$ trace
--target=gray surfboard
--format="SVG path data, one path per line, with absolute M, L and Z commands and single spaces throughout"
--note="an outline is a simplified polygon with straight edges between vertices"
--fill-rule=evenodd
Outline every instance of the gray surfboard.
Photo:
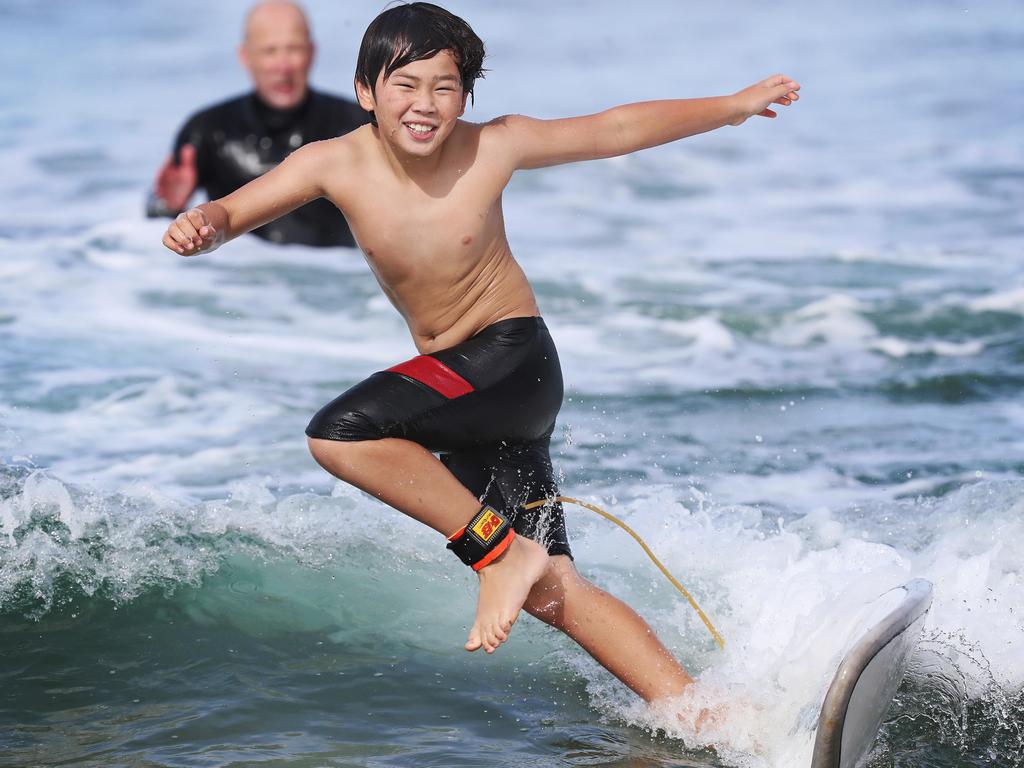
M 920 636 L 926 613 L 932 601 L 932 584 L 924 579 L 915 579 L 900 587 L 905 593 L 900 604 L 864 634 L 843 659 L 825 697 L 819 716 L 811 768 L 855 768 L 872 747 L 883 719 L 905 674 L 908 662 Z

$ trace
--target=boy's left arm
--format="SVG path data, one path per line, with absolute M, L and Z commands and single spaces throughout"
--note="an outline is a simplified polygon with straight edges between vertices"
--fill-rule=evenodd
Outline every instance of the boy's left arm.
M 788 106 L 798 99 L 799 83 L 783 75 L 776 75 L 729 96 L 634 103 L 617 107 L 590 116 L 553 120 L 540 120 L 511 114 L 494 122 L 507 130 L 506 140 L 512 146 L 518 169 L 536 168 L 578 161 L 618 156 L 730 125 L 739 125 L 753 115 L 774 118 L 777 113 L 769 106 L 773 104 Z

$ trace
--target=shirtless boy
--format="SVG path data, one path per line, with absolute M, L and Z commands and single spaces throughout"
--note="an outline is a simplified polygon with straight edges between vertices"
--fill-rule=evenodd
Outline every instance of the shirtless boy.
M 797 99 L 798 83 L 779 74 L 729 96 L 630 104 L 588 116 L 547 121 L 511 114 L 479 125 L 461 120 L 484 57 L 483 44 L 463 20 L 432 4 L 414 3 L 384 10 L 367 28 L 358 57 L 355 86 L 359 104 L 373 115 L 372 123 L 342 137 L 304 145 L 273 170 L 227 196 L 180 214 L 163 237 L 165 246 L 186 257 L 206 251 L 317 198 L 326 197 L 343 212 L 380 285 L 407 322 L 420 355 L 361 382 L 324 407 L 306 428 L 313 457 L 329 472 L 436 530 L 479 576 L 478 610 L 465 649 L 492 652 L 507 640 L 521 609 L 566 633 L 647 702 L 680 694 L 692 680 L 632 608 L 584 579 L 574 567 L 558 505 L 526 512 L 521 505 L 557 495 L 547 448 L 563 393 L 557 355 L 528 281 L 512 255 L 504 231 L 501 196 L 514 171 L 621 155 L 743 121 L 754 115 L 775 117 L 771 104 L 788 105 Z

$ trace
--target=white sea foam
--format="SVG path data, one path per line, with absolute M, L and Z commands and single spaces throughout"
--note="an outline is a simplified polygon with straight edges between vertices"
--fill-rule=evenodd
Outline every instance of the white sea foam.
M 971 301 L 968 305 L 970 309 L 977 312 L 992 311 L 1011 312 L 1024 315 L 1024 287 L 1004 291 L 998 291 Z
M 865 306 L 854 298 L 840 294 L 834 294 L 823 299 L 815 301 L 793 312 L 773 334 L 774 340 L 781 344 L 793 346 L 803 346 L 815 342 L 837 347 L 848 347 L 863 348 L 865 341 L 877 336 L 877 329 L 862 316 Z
M 976 355 L 983 351 L 986 344 L 978 339 L 959 343 L 943 341 L 911 342 L 889 337 L 881 337 L 871 341 L 869 347 L 895 358 L 902 358 L 912 354 L 931 354 L 952 357 L 963 357 Z
M 930 542 L 923 549 L 909 550 L 875 539 L 827 515 L 811 513 L 796 524 L 765 532 L 761 516 L 753 507 L 736 516 L 702 508 L 700 498 L 681 500 L 669 489 L 649 492 L 619 511 L 697 597 L 727 640 L 724 652 L 715 650 L 703 625 L 680 598 L 676 610 L 657 609 L 656 628 L 701 678 L 684 700 L 650 712 L 583 660 L 576 660 L 598 706 L 613 715 L 665 730 L 692 744 L 716 744 L 745 765 L 789 766 L 809 763 L 816 714 L 835 666 L 854 640 L 892 605 L 877 598 L 912 577 L 925 577 L 935 584 L 935 598 L 927 623 L 929 637 L 940 633 L 954 646 L 986 658 L 997 675 L 997 685 L 1008 694 L 1024 685 L 1024 622 L 1013 609 L 1020 604 L 1019 545 L 1024 533 L 1020 512 L 1021 483 L 1013 482 L 976 486 L 934 504 L 890 506 L 892 515 L 912 515 Z M 628 602 L 650 603 L 651 595 L 670 590 L 634 546 L 623 548 L 621 531 L 588 522 L 577 555 L 584 568 L 630 575 L 605 579 L 624 591 Z M 697 732 L 674 712 L 696 713 L 704 706 L 725 711 L 723 719 Z M 987 680 L 975 677 L 964 694 L 971 699 L 993 695 Z

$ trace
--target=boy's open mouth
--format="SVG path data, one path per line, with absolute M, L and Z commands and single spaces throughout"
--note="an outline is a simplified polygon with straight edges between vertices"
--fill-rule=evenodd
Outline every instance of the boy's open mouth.
M 425 123 L 409 122 L 404 124 L 408 132 L 415 141 L 428 141 L 433 137 L 437 130 L 437 126 Z

